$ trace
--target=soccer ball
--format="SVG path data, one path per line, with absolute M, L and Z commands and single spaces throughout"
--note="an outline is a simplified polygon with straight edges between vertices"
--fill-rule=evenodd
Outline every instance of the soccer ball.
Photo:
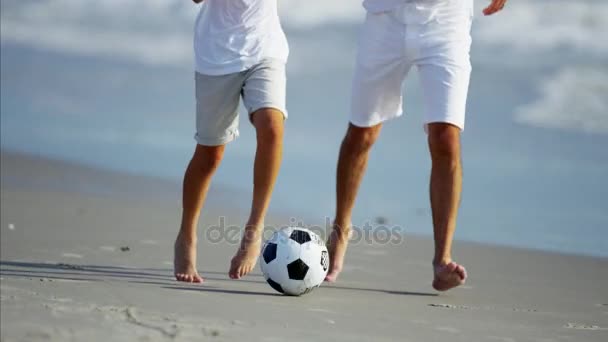
M 260 259 L 261 269 L 266 280 L 271 287 L 277 291 L 287 295 L 298 296 L 309 292 L 322 283 L 328 271 L 329 261 L 328 252 L 324 243 L 318 235 L 308 229 L 296 227 L 288 227 L 276 231 L 263 247 Z

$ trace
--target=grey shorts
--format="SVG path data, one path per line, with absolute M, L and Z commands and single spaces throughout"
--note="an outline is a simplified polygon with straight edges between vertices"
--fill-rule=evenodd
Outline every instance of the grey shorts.
M 282 111 L 284 118 L 287 118 L 286 103 L 286 78 L 285 65 L 281 60 L 267 59 L 247 70 L 241 72 L 218 76 L 204 75 L 197 72 L 195 76 L 196 108 L 196 130 L 195 139 L 198 144 L 206 146 L 216 146 L 225 144 L 238 137 L 238 128 L 239 118 L 238 109 L 241 96 L 250 118 L 253 113 L 262 108 L 270 108 Z

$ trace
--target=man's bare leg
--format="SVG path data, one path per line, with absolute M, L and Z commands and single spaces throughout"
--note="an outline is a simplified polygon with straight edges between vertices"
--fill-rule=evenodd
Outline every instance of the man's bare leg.
M 254 183 L 252 207 L 250 216 L 246 225 L 241 244 L 231 262 L 229 273 L 230 278 L 239 279 L 250 272 L 254 268 L 260 253 L 264 224 L 264 220 L 270 201 L 274 185 L 279 171 L 282 158 L 283 131 L 284 117 L 282 112 L 274 109 L 264 108 L 252 113 L 253 124 L 256 129 L 257 141 L 257 147 L 254 165 Z
M 213 174 L 219 165 L 223 156 L 225 145 L 215 146 L 207 146 L 197 145 L 193 156 L 188 166 L 184 177 L 183 186 L 183 208 L 181 226 L 174 247 L 174 275 L 178 281 L 200 283 L 204 280 L 198 273 L 196 268 L 197 244 L 197 227 L 200 215 L 200 212 L 205 200 Z
M 435 253 L 433 261 L 434 273 L 433 287 L 439 291 L 445 291 L 464 283 L 467 277 L 465 268 L 452 261 L 451 250 L 452 242 L 456 224 L 462 186 L 462 167 L 460 151 L 460 128 L 444 123 L 433 123 L 428 125 L 428 140 L 432 163 L 430 186 L 430 196 L 434 229 Z
M 330 262 L 329 270 L 325 280 L 329 282 L 335 282 L 342 269 L 344 257 L 346 251 L 352 223 L 351 218 L 356 197 L 361 181 L 366 170 L 369 152 L 372 146 L 376 140 L 381 130 L 381 124 L 370 127 L 359 127 L 349 124 L 347 132 L 341 146 L 337 169 L 336 191 L 337 193 L 336 212 L 336 216 L 333 223 L 333 228 L 328 241 L 328 246 Z

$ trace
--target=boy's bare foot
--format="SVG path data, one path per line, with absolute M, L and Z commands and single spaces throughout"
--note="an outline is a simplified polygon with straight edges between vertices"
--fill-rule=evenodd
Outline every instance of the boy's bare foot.
M 196 241 L 190 241 L 183 238 L 180 233 L 175 241 L 174 250 L 174 273 L 176 280 L 184 282 L 195 283 L 203 283 L 203 278 L 198 273 L 196 267 L 196 256 L 197 252 L 196 247 Z
M 467 276 L 466 270 L 463 266 L 453 262 L 443 264 L 433 265 L 434 271 L 434 279 L 432 285 L 435 290 L 440 291 L 446 291 L 453 288 L 465 283 Z
M 347 249 L 348 241 L 350 237 L 350 228 L 344 229 L 337 229 L 335 224 L 327 243 L 328 248 L 330 265 L 329 268 L 328 273 L 325 278 L 325 281 L 330 282 L 335 282 L 339 274 L 342 270 L 345 254 Z
M 261 251 L 262 232 L 254 228 L 247 227 L 245 231 L 241 244 L 234 257 L 232 258 L 229 273 L 229 277 L 232 279 L 239 279 L 252 271 L 256 264 Z

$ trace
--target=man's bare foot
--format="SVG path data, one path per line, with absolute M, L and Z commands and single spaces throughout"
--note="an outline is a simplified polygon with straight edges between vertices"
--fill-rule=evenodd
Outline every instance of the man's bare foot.
M 232 258 L 229 273 L 229 277 L 232 279 L 239 279 L 252 271 L 256 264 L 261 251 L 262 232 L 257 229 L 248 227 L 245 231 L 241 244 L 234 257 Z
M 329 268 L 328 273 L 325 278 L 325 281 L 330 282 L 335 282 L 339 274 L 342 270 L 344 259 L 348 244 L 348 240 L 350 237 L 350 228 L 343 230 L 339 230 L 334 226 L 327 243 L 328 248 L 330 265 Z
M 448 263 L 444 264 L 433 265 L 434 271 L 434 279 L 432 285 L 435 290 L 440 291 L 446 291 L 453 288 L 465 283 L 467 276 L 466 270 L 463 266 L 453 262 Z
M 196 241 L 189 241 L 183 238 L 180 233 L 175 241 L 174 250 L 174 273 L 176 280 L 183 282 L 196 283 L 203 283 L 203 278 L 198 273 L 196 267 L 196 257 L 197 253 L 196 246 Z

